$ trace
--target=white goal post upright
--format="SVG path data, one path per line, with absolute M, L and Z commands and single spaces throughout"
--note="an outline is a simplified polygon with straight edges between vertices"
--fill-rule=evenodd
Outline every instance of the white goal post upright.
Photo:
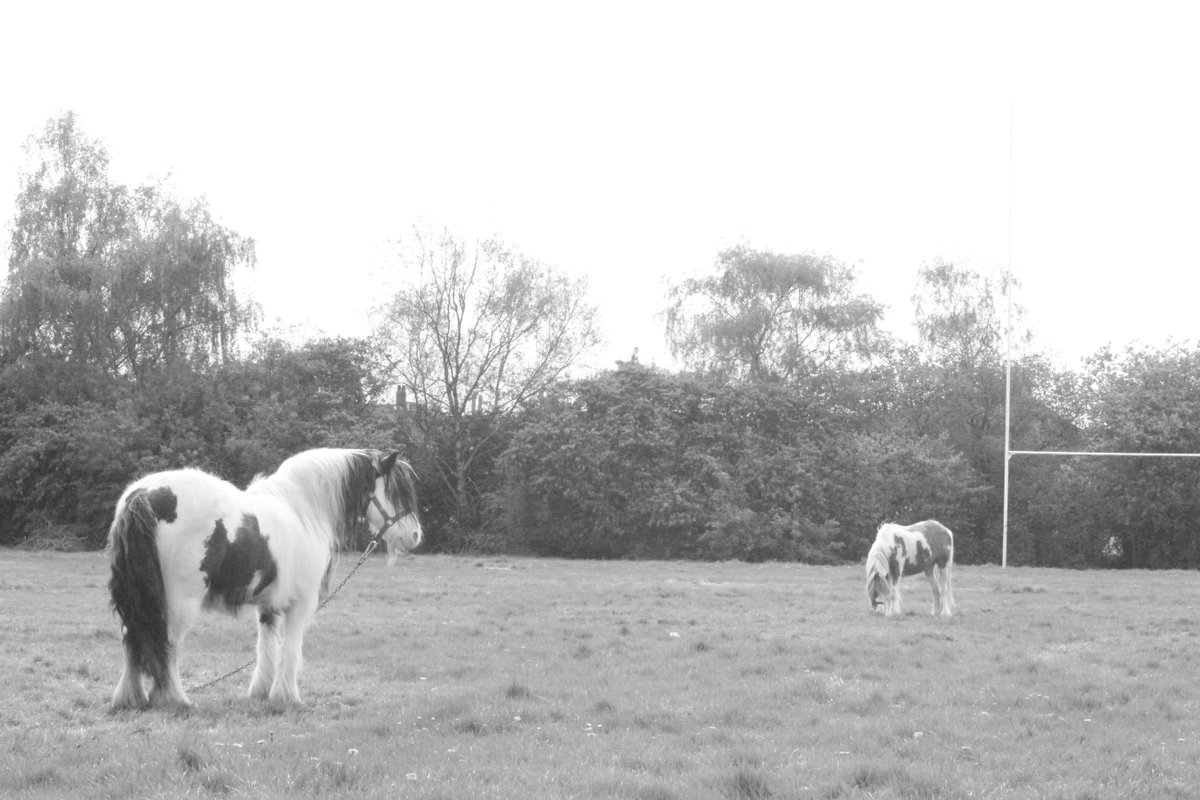
M 1005 415 L 1003 482 L 1002 548 L 1001 568 L 1006 568 L 1007 556 L 1009 490 L 1011 447 L 1010 429 L 1011 401 L 1012 339 L 1012 285 L 1013 281 L 1012 264 L 1013 218 L 1013 134 L 1014 102 L 1010 97 L 1010 112 L 1008 190 L 1008 212 L 1007 273 L 1005 277 L 1006 305 Z

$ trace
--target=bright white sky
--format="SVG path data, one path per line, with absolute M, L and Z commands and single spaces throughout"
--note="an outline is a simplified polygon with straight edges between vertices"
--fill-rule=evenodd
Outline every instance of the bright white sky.
M 642 360 L 667 364 L 657 312 L 663 307 L 663 281 L 710 268 L 718 249 L 743 241 L 763 250 L 825 252 L 857 267 L 862 289 L 890 307 L 889 325 L 907 333 L 916 269 L 939 256 L 985 270 L 1009 263 L 1009 141 L 1012 145 L 1012 265 L 1024 287 L 1018 298 L 1041 347 L 1074 358 L 1109 342 L 1195 339 L 1200 279 L 1200 13 L 1186 3 L 654 2 L 301 3 L 7 3 L 0 12 L 0 216 L 9 221 L 23 142 L 51 117 L 70 108 L 111 153 L 113 177 L 132 184 L 166 172 L 183 196 L 204 195 L 223 224 L 256 240 L 260 264 L 253 286 L 268 318 L 334 333 L 363 333 L 373 296 L 371 272 L 385 262 L 386 244 L 418 222 L 447 226 L 459 236 L 498 234 L 529 255 L 588 276 L 609 342 L 595 360 L 605 366 L 640 347 Z

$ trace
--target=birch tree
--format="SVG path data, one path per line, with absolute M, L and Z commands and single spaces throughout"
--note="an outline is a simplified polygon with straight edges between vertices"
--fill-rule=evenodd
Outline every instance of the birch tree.
M 212 366 L 229 360 L 239 334 L 254 323 L 254 306 L 240 303 L 233 289 L 234 272 L 254 265 L 254 244 L 216 222 L 203 200 L 182 203 L 159 185 L 124 186 L 110 180 L 106 148 L 82 130 L 73 112 L 51 120 L 28 142 L 13 222 L 7 281 L 0 296 L 0 362 L 33 356 L 100 368 L 109 374 L 141 377 L 158 365 Z
M 827 367 L 844 365 L 852 359 L 872 355 L 877 344 L 876 324 L 882 315 L 882 307 L 867 296 L 856 293 L 854 271 L 834 259 L 810 254 L 786 254 L 755 250 L 743 245 L 720 252 L 712 273 L 683 280 L 669 289 L 669 306 L 666 312 L 667 334 L 673 353 L 690 368 L 755 379 L 778 377 L 792 379 L 805 378 Z

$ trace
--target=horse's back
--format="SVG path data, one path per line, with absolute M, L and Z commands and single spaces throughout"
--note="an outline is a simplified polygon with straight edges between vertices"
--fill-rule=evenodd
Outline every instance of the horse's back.
M 204 518 L 213 519 L 215 513 L 227 513 L 240 505 L 242 492 L 231 483 L 198 469 L 180 469 L 151 474 L 141 478 L 128 487 L 122 499 L 139 489 L 146 490 L 160 522 L 173 523 Z
M 908 530 L 921 534 L 935 551 L 943 551 L 952 552 L 953 546 L 953 534 L 947 527 L 935 520 L 927 520 L 907 526 Z
M 189 505 L 209 503 L 215 499 L 228 502 L 242 493 L 236 487 L 222 479 L 194 467 L 154 473 L 141 477 L 128 486 L 122 497 L 122 501 L 135 491 L 141 489 L 153 494 L 157 492 L 161 503 L 169 504 L 170 498 L 174 498 L 178 506 L 179 500 L 186 500 Z
M 927 520 L 904 527 L 906 530 L 920 537 L 928 551 L 928 555 L 917 559 L 919 563 L 914 566 L 910 574 L 925 571 L 932 565 L 944 568 L 953 562 L 953 534 L 948 528 L 935 520 Z M 918 552 L 922 549 L 919 544 L 916 548 Z
M 217 521 L 240 513 L 241 493 L 235 486 L 217 477 L 198 469 L 181 469 L 150 474 L 139 479 L 127 488 L 118 505 L 119 515 L 131 496 L 140 491 L 145 493 L 156 520 L 156 542 L 163 564 L 169 564 L 181 558 L 191 562 L 201 555 L 203 542 L 212 532 Z

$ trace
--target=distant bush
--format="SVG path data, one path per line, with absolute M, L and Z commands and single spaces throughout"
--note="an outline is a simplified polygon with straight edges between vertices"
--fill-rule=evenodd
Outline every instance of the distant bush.
M 544 555 L 616 558 L 786 559 L 819 563 L 859 558 L 873 534 L 880 509 L 927 505 L 928 496 L 935 493 L 945 505 L 974 491 L 970 470 L 945 447 L 925 440 L 886 439 L 873 442 L 837 419 L 833 409 L 815 401 L 794 384 L 732 382 L 626 365 L 615 371 L 574 383 L 533 413 L 500 461 L 505 484 L 491 498 L 493 508 L 511 543 Z

